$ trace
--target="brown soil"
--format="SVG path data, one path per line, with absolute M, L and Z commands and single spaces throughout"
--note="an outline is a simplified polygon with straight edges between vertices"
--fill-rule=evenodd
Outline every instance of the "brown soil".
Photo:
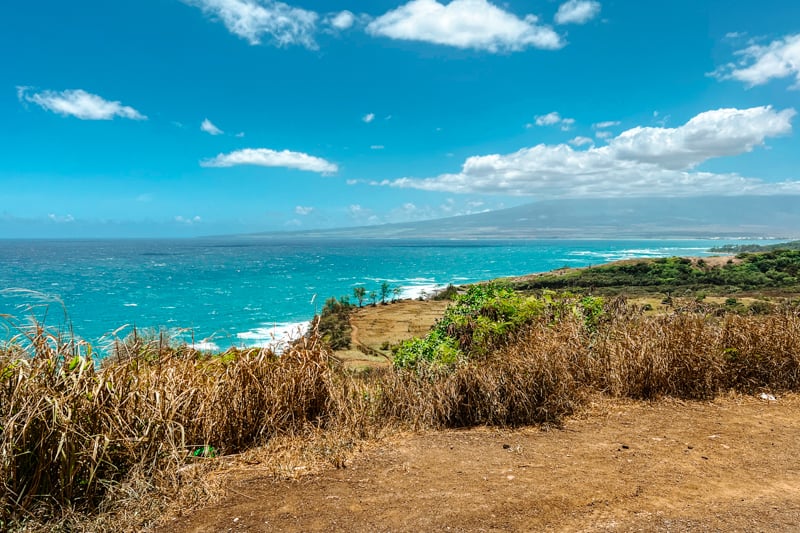
M 668 400 L 651 403 L 598 399 L 584 414 L 567 421 L 562 429 L 502 429 L 484 428 L 405 434 L 385 439 L 380 445 L 354 456 L 343 468 L 330 468 L 294 481 L 280 481 L 251 469 L 229 474 L 227 497 L 199 512 L 164 520 L 161 532 L 264 531 L 773 531 L 795 530 L 800 519 L 800 395 L 788 395 L 772 401 L 734 395 L 711 402 L 683 402 Z

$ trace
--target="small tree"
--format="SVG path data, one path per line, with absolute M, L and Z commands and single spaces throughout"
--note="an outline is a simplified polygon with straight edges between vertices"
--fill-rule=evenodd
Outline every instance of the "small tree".
M 394 302 L 398 300 L 402 290 L 400 287 L 394 287 L 392 290 L 392 301 Z
M 353 293 L 358 302 L 358 306 L 361 307 L 363 306 L 363 301 L 366 296 L 366 291 L 365 287 L 361 286 L 360 286 L 353 288 Z
M 369 296 L 373 306 L 375 307 L 378 296 L 376 292 L 374 291 L 370 291 Z
M 381 302 L 382 304 L 386 304 L 386 300 L 391 292 L 391 288 L 388 282 L 385 281 L 381 284 L 380 289 L 380 294 Z

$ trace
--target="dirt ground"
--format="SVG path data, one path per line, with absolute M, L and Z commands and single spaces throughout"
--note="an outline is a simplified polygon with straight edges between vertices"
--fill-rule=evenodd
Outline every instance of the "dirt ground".
M 524 428 L 518 429 L 481 428 L 396 435 L 355 455 L 343 468 L 330 468 L 294 481 L 280 481 L 252 470 L 231 474 L 225 499 L 191 514 L 166 519 L 160 532 L 266 531 L 676 531 L 793 531 L 800 521 L 800 395 L 786 395 L 773 401 L 747 396 L 729 396 L 710 402 L 659 401 L 653 403 L 598 399 L 583 414 L 566 421 L 561 429 Z

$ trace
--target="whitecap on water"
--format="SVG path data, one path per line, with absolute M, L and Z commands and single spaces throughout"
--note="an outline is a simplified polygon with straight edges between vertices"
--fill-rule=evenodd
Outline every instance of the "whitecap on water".
M 282 350 L 290 342 L 303 336 L 307 331 L 311 321 L 302 321 L 304 322 L 282 323 L 275 323 L 271 325 L 266 325 L 243 332 L 237 333 L 236 337 L 242 341 L 245 346 L 250 347 L 260 347 L 271 348 L 277 351 Z
M 192 348 L 199 351 L 209 351 L 220 352 L 220 347 L 216 343 L 204 340 L 204 341 L 197 342 L 189 345 Z
M 431 283 L 419 284 L 401 286 L 400 289 L 399 298 L 404 299 L 416 299 L 422 297 L 430 297 L 439 291 L 445 289 L 446 285 Z

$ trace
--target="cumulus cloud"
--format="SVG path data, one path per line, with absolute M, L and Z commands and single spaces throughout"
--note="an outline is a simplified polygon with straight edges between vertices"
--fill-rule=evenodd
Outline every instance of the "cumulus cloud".
M 205 132 L 213 136 L 219 135 L 225 133 L 215 125 L 207 118 L 201 123 L 200 129 Z
M 355 22 L 356 18 L 354 14 L 348 10 L 344 10 L 331 17 L 329 20 L 329 24 L 333 27 L 339 30 L 345 30 L 351 27 Z
M 550 126 L 559 125 L 563 131 L 568 131 L 576 121 L 572 118 L 562 118 L 558 112 L 552 112 L 545 115 L 537 116 L 535 118 L 535 126 Z M 527 124 L 526 127 L 533 127 L 533 124 Z
M 446 5 L 435 0 L 413 0 L 380 16 L 368 24 L 366 29 L 369 34 L 399 40 L 419 41 L 460 48 L 481 50 L 491 52 L 518 51 L 531 47 L 543 49 L 558 49 L 566 45 L 561 36 L 548 26 L 538 24 L 538 19 L 534 14 L 521 18 L 494 5 L 486 0 L 453 0 Z
M 278 151 L 262 148 L 257 149 L 244 149 L 225 154 L 220 154 L 211 159 L 201 161 L 201 167 L 230 167 L 244 165 L 252 165 L 270 167 L 280 167 L 291 168 L 325 174 L 331 174 L 338 171 L 338 166 L 324 159 L 303 153 L 286 150 Z
M 602 197 L 667 195 L 736 194 L 787 191 L 800 192 L 800 182 L 787 182 L 777 185 L 733 174 L 717 174 L 695 170 L 696 166 L 709 159 L 749 152 L 769 138 L 791 133 L 794 109 L 778 111 L 768 106 L 745 109 L 719 109 L 698 114 L 682 126 L 675 128 L 638 127 L 626 131 L 611 140 L 606 146 L 577 150 L 567 144 L 551 145 L 542 144 L 512 153 L 469 157 L 459 172 L 425 179 L 409 178 L 380 182 L 381 185 L 463 193 L 501 194 L 546 197 Z
M 294 45 L 300 45 L 310 49 L 316 49 L 317 45 L 314 39 L 318 17 L 317 13 L 298 8 L 273 0 L 182 0 L 187 4 L 202 9 L 204 13 L 223 23 L 228 31 L 246 40 L 252 45 L 261 44 L 264 37 L 269 38 L 271 42 L 280 47 Z
M 303 216 L 309 215 L 310 214 L 314 211 L 314 207 L 306 206 L 296 206 L 294 210 L 296 214 Z
M 623 132 L 609 143 L 617 158 L 655 164 L 669 169 L 691 168 L 706 160 L 717 157 L 728 156 L 751 151 L 755 146 L 764 144 L 765 138 L 788 134 L 792 131 L 791 121 L 796 113 L 792 108 L 777 112 L 770 105 L 741 110 L 728 108 L 704 112 L 694 117 L 684 125 L 677 128 L 651 127 L 637 127 Z
M 740 81 L 751 87 L 765 84 L 774 79 L 794 77 L 795 83 L 792 88 L 800 90 L 800 32 L 774 41 L 766 45 L 752 45 L 735 53 L 741 57 L 740 62 L 727 64 L 710 74 L 720 79 L 732 79 Z
M 578 136 L 567 142 L 570 144 L 577 147 L 582 146 L 589 145 L 593 145 L 594 143 L 593 139 L 583 136 Z
M 362 117 L 362 121 L 366 123 L 371 123 L 375 118 L 375 114 L 373 113 L 368 113 Z
M 147 120 L 145 116 L 132 107 L 122 105 L 119 101 L 108 101 L 97 95 L 89 93 L 83 90 L 67 90 L 59 92 L 48 90 L 36 93 L 27 87 L 17 87 L 17 93 L 20 101 L 36 104 L 46 110 L 65 116 L 71 116 L 84 120 L 110 120 L 116 117 L 138 120 Z
M 545 115 L 535 117 L 535 122 L 537 126 L 542 126 L 553 125 L 561 122 L 561 118 L 558 112 L 552 112 Z
M 598 1 L 590 0 L 570 0 L 560 5 L 555 17 L 556 24 L 584 24 L 598 15 L 601 9 L 601 5 Z

